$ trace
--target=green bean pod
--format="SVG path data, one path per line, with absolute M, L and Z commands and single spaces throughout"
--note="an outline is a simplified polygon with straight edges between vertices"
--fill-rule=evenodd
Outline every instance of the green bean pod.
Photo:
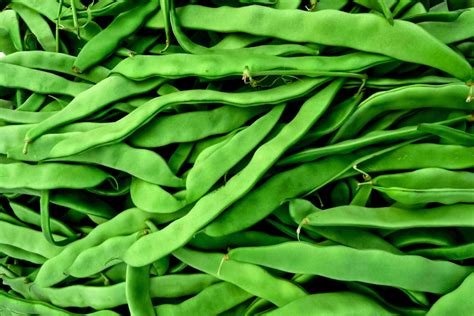
M 237 200 L 249 192 L 261 177 L 278 159 L 288 147 L 296 143 L 309 129 L 313 124 L 323 113 L 329 105 L 342 84 L 342 79 L 332 83 L 306 101 L 292 121 L 285 126 L 276 136 L 258 148 L 247 165 L 240 173 L 233 177 L 222 187 L 208 194 L 199 200 L 187 215 L 175 221 L 160 231 L 143 237 L 136 242 L 124 255 L 124 261 L 133 266 L 140 266 L 154 261 L 172 252 L 187 243 L 195 233 L 213 220 L 228 207 Z M 149 249 L 151 244 L 161 243 L 164 247 L 156 248 L 147 256 L 139 256 L 138 254 L 143 253 L 143 249 Z
M 25 134 L 25 142 L 29 143 L 53 128 L 58 127 L 76 121 L 100 110 L 109 104 L 125 98 L 146 92 L 154 88 L 162 83 L 163 79 L 148 80 L 140 83 L 135 83 L 121 76 L 110 76 L 92 87 L 84 93 L 82 93 L 70 102 L 66 108 L 52 116 L 50 119 L 44 121 L 40 124 L 34 126 Z M 6 65 L 13 67 L 13 65 L 5 64 L 0 64 L 0 68 Z M 37 71 L 31 69 L 28 71 Z
M 452 171 L 440 168 L 425 168 L 410 172 L 390 175 L 382 175 L 377 177 L 371 181 L 374 189 L 385 194 L 396 201 L 407 205 L 421 203 L 434 203 L 451 204 L 463 202 L 466 203 L 474 202 L 474 193 L 473 189 L 474 183 L 474 173 L 465 171 Z
M 117 142 L 125 138 L 152 119 L 156 114 L 160 112 L 165 108 L 174 104 L 203 103 L 220 103 L 243 107 L 249 107 L 272 104 L 278 104 L 305 94 L 328 81 L 328 78 L 313 79 L 301 80 L 294 83 L 266 90 L 253 92 L 231 93 L 207 90 L 188 90 L 162 96 L 151 100 L 119 121 L 104 126 L 67 139 L 59 143 L 53 148 L 49 154 L 49 158 L 61 157 L 81 152 L 97 146 Z
M 212 285 L 194 296 L 178 304 L 164 304 L 156 306 L 154 309 L 157 315 L 176 315 L 174 316 L 183 315 L 218 315 L 247 300 L 252 297 L 252 295 L 231 283 L 221 282 Z
M 256 265 L 237 262 L 228 259 L 225 254 L 217 253 L 205 253 L 192 250 L 186 248 L 182 248 L 173 252 L 173 256 L 193 267 L 208 274 L 212 275 L 222 280 L 232 283 L 250 293 L 268 300 L 279 307 L 287 304 L 294 300 L 307 295 L 305 291 L 289 281 L 274 276 Z
M 338 280 L 357 281 L 374 284 L 398 287 L 411 290 L 442 294 L 448 293 L 454 289 L 470 274 L 472 267 L 465 267 L 446 261 L 434 261 L 418 256 L 398 255 L 378 250 L 358 250 L 343 246 L 329 246 L 323 247 L 303 242 L 288 242 L 272 246 L 259 247 L 237 248 L 230 251 L 229 256 L 231 260 L 255 264 L 292 273 L 304 273 L 320 275 Z M 350 262 L 346 258 L 351 258 Z
M 294 71 L 296 75 L 309 75 L 313 73 L 322 72 L 326 73 L 337 72 L 357 73 L 365 70 L 370 67 L 385 63 L 392 60 L 388 57 L 374 54 L 362 53 L 355 53 L 332 57 L 324 56 L 302 57 L 282 57 L 241 53 L 226 52 L 219 54 L 200 55 L 184 54 L 174 54 L 158 56 L 136 56 L 126 59 L 114 68 L 111 72 L 121 74 L 128 78 L 135 80 L 142 80 L 156 76 L 174 79 L 191 76 L 211 79 L 216 79 L 231 76 L 242 76 L 246 70 L 250 76 L 258 76 L 267 71 L 274 71 L 276 75 L 280 71 Z M 226 68 L 218 65 L 228 65 Z
M 24 89 L 42 94 L 55 94 L 71 96 L 76 96 L 92 87 L 90 84 L 71 81 L 57 75 L 43 71 L 24 67 L 13 64 L 2 63 L 0 59 L 0 72 L 4 74 L 0 78 L 0 86 L 11 88 L 19 88 Z M 24 78 L 28 78 L 30 80 L 24 80 Z
M 464 59 L 421 28 L 413 23 L 395 19 L 394 25 L 390 25 L 384 18 L 373 14 L 349 14 L 345 12 L 333 10 L 325 10 L 317 12 L 306 12 L 299 10 L 286 11 L 273 9 L 260 6 L 250 6 L 239 8 L 224 7 L 212 8 L 195 5 L 188 5 L 177 10 L 177 15 L 181 25 L 187 28 L 221 32 L 240 32 L 279 38 L 294 42 L 309 42 L 332 46 L 342 46 L 364 51 L 386 55 L 404 61 L 427 65 L 444 71 L 464 81 L 470 80 L 472 75 L 472 68 Z M 161 28 L 163 25 L 159 15 L 147 22 L 147 27 Z M 407 49 L 413 42 L 420 43 L 419 47 Z M 201 19 L 194 19 L 199 15 Z
M 248 108 L 239 108 L 231 106 L 225 106 L 207 111 L 196 111 L 183 113 L 167 116 L 161 116 L 151 121 L 135 132 L 127 139 L 132 146 L 141 147 L 159 147 L 174 143 L 193 142 L 214 135 L 227 133 L 239 127 L 252 118 L 262 112 L 262 109 Z
M 473 227 L 474 223 L 471 219 L 473 206 L 470 204 L 457 204 L 420 209 L 404 209 L 396 207 L 385 207 L 373 208 L 350 205 L 341 206 L 328 209 L 308 215 L 305 219 L 305 224 L 313 226 L 333 226 L 356 227 L 391 229 L 401 229 L 419 227 Z
M 80 73 L 85 71 L 102 61 L 113 53 L 115 49 L 119 46 L 120 41 L 125 38 L 134 33 L 159 6 L 159 0 L 152 0 L 143 5 L 138 6 L 121 14 L 105 29 L 88 41 L 79 54 L 73 65 L 74 72 Z
M 474 304 L 470 298 L 474 289 L 474 273 L 471 273 L 455 290 L 443 296 L 435 302 L 428 312 L 427 315 L 431 316 L 436 315 L 445 315 L 448 313 L 454 313 L 458 315 L 468 315 L 474 308 Z
M 294 301 L 282 307 L 272 310 L 264 315 L 273 316 L 298 315 L 321 315 L 321 313 L 325 315 L 343 315 L 347 314 L 364 315 L 396 315 L 368 297 L 363 295 L 351 292 L 333 292 L 331 293 L 322 293 L 309 295 Z

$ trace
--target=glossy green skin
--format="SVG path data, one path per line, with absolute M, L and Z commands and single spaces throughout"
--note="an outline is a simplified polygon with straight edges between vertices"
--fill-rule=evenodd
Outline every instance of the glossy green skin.
M 84 250 L 79 254 L 70 267 L 68 267 L 66 272 L 67 274 L 77 278 L 83 278 L 91 276 L 121 262 L 117 258 L 121 256 L 133 243 L 138 237 L 138 233 L 133 233 L 133 234 L 122 236 L 123 235 L 111 237 L 97 245 Z
M 474 9 L 470 9 L 462 12 L 456 20 L 448 22 L 438 21 L 429 21 L 418 23 L 419 27 L 420 26 L 435 37 L 439 39 L 444 43 L 449 44 L 462 41 L 474 37 L 474 32 L 472 26 L 474 22 Z M 449 27 L 446 26 L 449 24 Z
M 0 164 L 0 188 L 6 189 L 25 188 L 44 190 L 60 188 L 80 189 L 97 186 L 106 180 L 111 178 L 107 173 L 100 169 L 95 167 L 83 165 L 76 165 L 56 163 L 44 163 L 37 165 L 33 165 L 17 162 L 9 164 Z
M 362 315 L 395 315 L 395 313 L 389 311 L 380 305 L 375 301 L 366 296 L 351 292 L 335 292 L 333 293 L 324 293 L 309 295 L 294 301 L 280 308 L 276 309 L 264 314 L 270 316 L 305 315 Z
M 67 139 L 59 143 L 53 148 L 49 154 L 49 158 L 60 157 L 82 152 L 82 151 L 102 145 L 117 142 L 125 138 L 152 119 L 156 115 L 167 107 L 177 104 L 219 103 L 243 107 L 249 107 L 273 104 L 278 104 L 286 101 L 306 94 L 322 84 L 328 81 L 327 77 L 322 79 L 304 79 L 291 84 L 285 85 L 271 89 L 253 92 L 231 93 L 208 90 L 188 90 L 162 96 L 151 100 L 119 121 L 114 122 L 103 127 L 98 128 Z M 27 135 L 27 139 L 31 139 L 31 135 Z
M 474 243 L 470 243 L 451 247 L 442 247 L 418 249 L 410 251 L 409 253 L 414 255 L 418 255 L 434 259 L 455 260 L 459 260 L 470 259 L 474 258 Z
M 15 215 L 21 220 L 26 223 L 31 224 L 36 226 L 40 226 L 41 224 L 40 214 L 28 207 L 10 200 L 9 204 L 12 209 Z M 53 218 L 51 220 L 51 228 L 52 232 L 63 235 L 64 236 L 71 237 L 75 235 L 75 232 L 66 224 Z
M 26 112 L 1 108 L 0 109 L 0 120 L 13 124 L 28 124 L 39 123 L 52 116 L 55 112 Z
M 474 274 L 472 273 L 468 276 L 467 276 L 460 286 L 450 293 L 443 296 L 437 301 L 433 305 L 428 312 L 427 315 L 431 316 L 436 315 L 445 315 L 449 313 L 454 313 L 458 315 L 468 315 L 474 309 L 474 305 L 472 301 L 472 293 L 474 289 Z
M 94 37 L 86 44 L 79 54 L 73 66 L 75 72 L 82 73 L 105 59 L 113 53 L 123 39 L 134 33 L 159 6 L 159 0 L 153 0 L 148 2 L 144 5 L 141 5 L 116 17 L 109 26 Z
M 471 271 L 472 267 L 465 267 L 446 261 L 433 261 L 418 256 L 398 255 L 378 250 L 358 250 L 343 246 L 331 246 L 323 247 L 303 242 L 289 242 L 278 245 L 261 247 L 235 248 L 229 252 L 230 260 L 251 263 L 292 273 L 306 273 L 320 275 L 338 280 L 359 281 L 374 284 L 394 286 L 412 290 L 441 294 L 449 292 L 458 286 Z M 421 278 L 425 282 L 418 282 Z
M 401 229 L 417 227 L 473 227 L 474 223 L 471 219 L 473 206 L 470 204 L 453 204 L 455 205 L 440 206 L 431 208 L 419 209 L 405 209 L 394 207 L 372 208 L 356 206 L 342 206 L 328 209 L 324 211 L 314 213 L 306 217 L 306 224 L 314 226 L 342 226 L 392 229 Z
M 474 167 L 474 148 L 455 145 L 448 145 L 424 143 L 418 144 L 410 144 L 383 155 L 361 163 L 358 167 L 367 172 L 373 172 L 403 170 L 411 170 L 423 168 L 441 168 L 453 170 L 469 169 Z M 350 174 L 358 174 L 353 169 Z
M 421 85 L 405 86 L 391 90 L 375 93 L 360 104 L 356 112 L 344 124 L 338 131 L 336 137 L 338 141 L 354 138 L 370 120 L 387 111 L 396 110 L 424 108 L 430 107 L 469 110 L 473 110 L 473 104 L 465 102 L 469 89 L 466 85 L 458 84 L 450 84 L 448 85 L 439 86 Z
M 383 192 L 396 201 L 407 205 L 421 203 L 441 203 L 443 204 L 466 203 L 474 202 L 474 173 L 465 171 L 451 171 L 439 168 L 427 168 L 405 173 L 379 176 L 372 180 L 375 190 Z
M 58 72 L 63 74 L 72 75 L 85 80 L 96 83 L 104 79 L 109 75 L 110 71 L 106 68 L 102 66 L 95 66 L 88 71 L 81 74 L 77 74 L 72 71 L 72 67 L 76 58 L 67 54 L 41 51 L 23 51 L 7 55 L 1 59 L 1 62 L 6 63 L 13 64 L 29 68 Z
M 40 301 L 27 300 L 5 292 L 0 290 L 0 312 L 19 314 L 36 315 L 66 316 L 77 315 L 80 314 L 74 314 L 69 311 L 63 310 L 56 307 Z M 98 316 L 111 316 L 120 315 L 112 311 L 104 310 L 85 314 L 83 315 Z
M 202 152 L 197 158 L 192 168 L 186 178 L 186 201 L 194 201 L 203 195 L 222 177 L 234 166 L 254 149 L 267 135 L 275 125 L 281 116 L 285 107 L 282 105 L 273 108 L 268 114 L 257 120 L 250 126 L 237 134 L 226 143 L 213 146 Z
M 155 316 L 151 299 L 150 286 L 151 281 L 149 276 L 150 266 L 134 267 L 127 266 L 126 279 L 126 294 L 128 307 L 131 315 L 134 316 Z
M 0 220 L 0 243 L 19 248 L 30 253 L 39 255 L 45 258 L 50 258 L 56 255 L 61 251 L 61 247 L 54 246 L 47 242 L 42 235 L 41 232 L 28 228 L 11 224 Z
M 141 80 L 158 76 L 172 79 L 193 76 L 197 76 L 202 78 L 215 79 L 231 76 L 241 76 L 245 69 L 248 69 L 251 75 L 258 76 L 260 72 L 272 71 L 276 74 L 280 71 L 294 71 L 302 75 L 321 72 L 359 72 L 374 66 L 391 61 L 389 57 L 374 54 L 362 53 L 355 53 L 332 57 L 323 56 L 307 57 L 278 57 L 274 56 L 239 53 L 235 53 L 231 51 L 224 54 L 201 55 L 183 54 L 174 54 L 159 56 L 148 56 L 144 55 L 126 59 L 113 69 L 112 72 L 121 74 L 133 80 Z M 229 65 L 223 68 L 219 65 Z
M 386 55 L 400 60 L 427 65 L 447 72 L 464 81 L 471 79 L 472 73 L 472 67 L 462 58 L 436 39 L 414 24 L 399 20 L 394 21 L 394 25 L 390 25 L 384 18 L 371 14 L 348 14 L 344 12 L 332 10 L 326 10 L 318 12 L 305 12 L 301 10 L 288 11 L 272 9 L 260 6 L 250 6 L 239 8 L 224 7 L 210 8 L 194 5 L 188 5 L 177 11 L 181 25 L 187 28 L 221 32 L 239 32 L 280 38 L 288 41 L 299 42 L 310 42 L 332 46 L 342 46 L 364 51 Z M 146 26 L 161 27 L 159 19 L 150 19 Z M 411 50 L 406 48 L 415 42 L 420 44 Z M 201 16 L 201 19 L 195 19 L 194 16 Z M 365 35 L 371 33 L 370 37 Z
M 301 199 L 295 199 L 290 201 L 289 206 L 289 212 L 292 218 L 299 226 L 304 231 L 309 231 L 314 232 L 322 236 L 339 244 L 358 249 L 376 249 L 385 251 L 396 254 L 403 254 L 400 250 L 393 246 L 382 238 L 372 232 L 355 227 L 339 227 L 336 225 L 319 226 L 311 225 L 312 222 L 308 219 L 322 211 L 314 206 L 308 201 Z
M 130 209 L 122 212 L 112 219 L 104 223 L 99 225 L 94 229 L 85 237 L 74 242 L 68 245 L 59 255 L 52 258 L 42 265 L 38 274 L 35 280 L 35 284 L 42 287 L 46 287 L 54 285 L 66 278 L 65 272 L 73 263 L 80 253 L 89 248 L 100 244 L 110 238 L 115 236 L 131 234 L 146 228 L 144 221 L 153 217 L 153 215 L 142 211 L 138 209 Z
M 25 142 L 31 142 L 53 128 L 77 121 L 100 110 L 109 104 L 131 96 L 143 93 L 155 88 L 164 81 L 161 79 L 157 79 L 145 81 L 141 83 L 135 83 L 121 76 L 110 76 L 92 87 L 92 88 L 74 98 L 68 105 L 68 106 L 54 115 L 48 120 L 46 120 L 30 129 L 25 136 Z
M 225 282 L 221 282 L 212 285 L 194 296 L 178 304 L 164 304 L 156 306 L 154 310 L 157 315 L 203 315 L 218 315 L 247 300 L 253 296 L 253 295 L 230 283 Z
M 13 279 L 4 277 L 3 282 L 11 287 L 17 292 L 23 295 L 28 299 L 49 302 L 60 307 L 91 307 L 98 310 L 102 309 L 113 308 L 122 305 L 127 304 L 126 289 L 126 282 L 122 282 L 108 286 L 100 286 L 74 285 L 62 287 L 41 287 L 34 283 L 25 283 L 25 279 L 21 277 Z M 192 295 L 198 293 L 212 284 L 218 282 L 218 279 L 208 275 L 202 274 L 175 274 L 173 275 L 160 276 L 150 278 L 150 296 L 153 298 L 174 298 Z
M 168 254 L 182 246 L 191 239 L 194 234 L 217 217 L 223 211 L 238 199 L 248 193 L 263 175 L 281 156 L 287 148 L 296 143 L 323 113 L 329 105 L 343 82 L 339 80 L 332 83 L 305 102 L 293 120 L 289 123 L 272 139 L 258 148 L 245 168 L 237 175 L 231 178 L 225 186 L 208 194 L 198 201 L 188 214 L 158 232 L 145 236 L 136 242 L 125 254 L 123 259 L 130 265 L 139 266 L 152 262 Z M 138 255 L 155 243 L 163 244 L 163 247 L 157 248 L 147 256 Z
M 436 229 L 424 228 L 413 228 L 401 230 L 390 234 L 386 237 L 393 245 L 399 249 L 406 247 L 411 247 L 419 245 L 429 246 L 450 247 L 456 246 L 458 242 L 458 237 L 453 229 L 447 228 L 445 229 L 437 227 Z
M 28 111 L 35 112 L 39 110 L 43 104 L 47 97 L 46 95 L 36 93 L 32 93 L 28 99 L 20 105 L 17 109 L 19 111 Z
M 207 111 L 195 111 L 166 116 L 159 117 L 151 121 L 131 135 L 127 140 L 133 146 L 150 148 L 159 147 L 174 143 L 193 142 L 214 135 L 227 133 L 241 126 L 246 122 L 261 112 L 261 109 L 239 108 L 231 106 L 223 106 Z
M 447 140 L 451 143 L 466 146 L 474 146 L 474 135 L 454 128 L 432 124 L 420 124 L 417 129 L 424 132 L 432 134 L 438 136 L 443 139 Z
M 23 50 L 23 43 L 21 38 L 19 22 L 18 16 L 14 10 L 3 10 L 0 14 L 0 26 L 7 30 L 12 43 L 17 52 Z
M 40 70 L 32 69 L 17 65 L 4 63 L 0 62 L 0 72 L 3 74 L 0 78 L 0 86 L 4 87 L 24 89 L 42 94 L 55 94 L 71 96 L 76 96 L 89 89 L 92 85 L 85 83 L 71 81 L 59 76 Z M 29 80 L 24 80 L 25 78 L 29 78 Z
M 297 286 L 286 280 L 274 276 L 263 269 L 255 265 L 237 262 L 224 258 L 225 254 L 219 253 L 205 253 L 192 250 L 186 248 L 182 248 L 173 252 L 173 256 L 193 267 L 208 274 L 212 275 L 224 281 L 232 283 L 237 286 L 256 296 L 261 297 L 269 301 L 278 306 L 283 306 L 294 300 L 307 295 L 305 291 Z
M 176 176 L 170 169 L 163 158 L 158 154 L 149 150 L 131 147 L 125 143 L 118 143 L 108 146 L 104 146 L 87 151 L 80 154 L 56 159 L 56 161 L 79 162 L 88 164 L 99 165 L 122 171 L 151 183 L 173 187 L 184 187 L 184 181 Z M 28 146 L 28 155 L 23 154 L 23 146 L 19 145 L 27 132 L 33 126 L 28 124 L 6 126 L 0 129 L 0 135 L 3 139 L 0 143 L 0 153 L 7 153 L 8 157 L 22 161 L 31 161 L 33 162 L 45 160 L 50 150 L 59 142 L 70 136 L 97 126 L 97 123 L 80 123 L 68 125 L 61 129 L 62 133 L 45 135 L 33 143 Z M 136 164 L 135 161 L 140 161 L 140 164 Z M 121 156 L 121 160 L 116 158 Z
M 56 48 L 55 39 L 53 34 L 48 24 L 41 15 L 36 12 L 32 9 L 22 4 L 13 3 L 9 6 L 14 10 L 15 10 L 35 36 L 38 41 L 44 50 L 54 52 Z
M 13 258 L 40 265 L 44 263 L 47 259 L 41 255 L 40 255 L 36 253 L 29 252 L 17 247 L 5 244 L 0 244 L 0 253 L 1 253 L 12 258 Z
M 301 165 L 294 168 L 277 174 L 271 177 L 240 200 L 231 207 L 224 213 L 204 229 L 205 233 L 211 236 L 221 236 L 240 231 L 250 227 L 266 217 L 286 200 L 291 198 L 295 198 L 321 187 L 347 172 L 358 159 L 371 154 L 376 150 L 369 149 L 358 153 L 328 157 L 315 162 Z

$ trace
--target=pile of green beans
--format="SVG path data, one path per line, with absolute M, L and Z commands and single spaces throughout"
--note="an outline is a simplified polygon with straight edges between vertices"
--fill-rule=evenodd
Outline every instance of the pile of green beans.
M 0 315 L 194 316 L 403 315 L 473 315 L 474 307 L 474 1 L 470 0 L 72 0 L 3 0 L 0 9 Z

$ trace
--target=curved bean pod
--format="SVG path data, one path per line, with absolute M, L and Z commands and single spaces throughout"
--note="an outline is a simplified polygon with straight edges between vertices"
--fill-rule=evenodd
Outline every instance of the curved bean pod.
M 173 252 L 173 256 L 193 267 L 199 270 L 225 281 L 232 283 L 246 291 L 269 301 L 278 306 L 282 306 L 287 304 L 294 300 L 307 295 L 305 291 L 289 281 L 274 276 L 256 265 L 237 262 L 227 259 L 225 254 L 217 253 L 205 253 L 192 250 L 186 248 L 182 248 Z
M 121 76 L 110 76 L 92 87 L 86 92 L 79 95 L 70 102 L 67 107 L 54 115 L 49 119 L 44 121 L 40 124 L 34 126 L 25 134 L 25 143 L 31 142 L 53 128 L 58 127 L 76 121 L 100 110 L 109 104 L 125 98 L 146 92 L 154 88 L 162 83 L 164 79 L 157 79 L 149 80 L 139 83 L 135 83 Z M 0 69 L 4 65 L 19 67 L 12 65 L 0 63 Z
M 144 55 L 126 59 L 114 68 L 111 72 L 121 74 L 133 80 L 141 80 L 158 76 L 172 79 L 193 76 L 210 79 L 214 79 L 232 76 L 242 76 L 243 70 L 248 70 L 250 74 L 256 76 L 265 71 L 274 71 L 276 75 L 280 71 L 294 71 L 300 74 L 323 72 L 359 72 L 374 66 L 391 61 L 389 57 L 374 54 L 362 53 L 355 53 L 339 56 L 289 57 L 284 57 L 250 54 L 239 52 L 235 53 L 231 51 L 220 54 L 199 55 L 185 54 L 174 54 L 158 56 L 148 56 Z M 222 67 L 218 65 L 228 65 L 228 67 Z
M 12 279 L 4 277 L 3 280 L 4 284 L 8 285 L 17 292 L 23 294 L 27 299 L 38 300 L 49 302 L 60 307 L 91 307 L 95 309 L 105 309 L 127 304 L 126 291 L 126 283 L 123 282 L 109 286 L 97 286 L 75 285 L 54 288 L 48 287 L 41 287 L 34 283 L 25 283 L 25 278 L 18 278 Z M 192 295 L 198 293 L 219 280 L 209 275 L 201 274 L 173 274 L 164 276 L 154 277 L 150 278 L 150 296 L 153 298 L 175 298 Z
M 451 127 L 425 123 L 426 124 L 420 124 L 417 129 L 424 132 L 429 133 L 433 135 L 438 136 L 443 139 L 447 140 L 452 143 L 465 146 L 474 146 L 474 135 Z
M 113 20 L 108 27 L 95 36 L 83 47 L 74 63 L 73 70 L 78 73 L 83 72 L 102 61 L 112 54 L 119 45 L 120 41 L 134 33 L 159 6 L 159 0 L 150 0 L 145 5 L 141 5 L 123 13 Z
M 24 222 L 37 226 L 41 226 L 40 214 L 28 207 L 10 200 L 9 204 L 12 209 L 14 213 L 18 218 Z M 55 219 L 51 217 L 51 228 L 52 232 L 63 235 L 63 236 L 70 237 L 77 235 L 70 227 L 62 222 Z
M 452 204 L 462 202 L 469 203 L 474 201 L 474 173 L 465 171 L 454 171 L 438 168 L 427 168 L 405 173 L 378 176 L 371 181 L 374 189 L 387 195 L 396 201 L 405 204 L 432 203 Z
M 394 21 L 394 25 L 388 24 L 384 18 L 371 14 L 349 14 L 341 11 L 331 10 L 325 10 L 317 12 L 305 12 L 301 10 L 284 11 L 258 6 L 248 6 L 240 8 L 223 7 L 213 8 L 195 5 L 189 5 L 177 9 L 177 15 L 181 25 L 187 28 L 221 32 L 242 32 L 255 35 L 274 37 L 294 42 L 309 42 L 332 46 L 341 46 L 386 55 L 404 61 L 422 64 L 443 70 L 464 81 L 471 79 L 472 73 L 472 68 L 465 60 L 420 27 L 412 23 L 399 20 Z M 155 19 L 148 20 L 147 27 L 161 28 L 161 18 L 158 14 Z M 406 50 L 413 42 L 420 43 L 420 47 Z M 201 19 L 195 20 L 196 16 L 200 15 Z M 223 25 L 220 21 L 227 21 Z M 291 28 L 285 27 L 292 24 Z M 365 34 L 371 34 L 370 38 Z
M 196 111 L 183 113 L 167 116 L 158 117 L 145 125 L 132 134 L 127 140 L 132 146 L 141 147 L 159 147 L 174 143 L 193 142 L 214 135 L 227 133 L 239 127 L 252 118 L 262 112 L 262 109 L 246 108 L 239 108 L 231 106 L 223 106 L 212 110 L 206 111 Z
M 267 135 L 278 121 L 285 107 L 282 105 L 275 107 L 267 114 L 253 123 L 251 126 L 238 133 L 225 143 L 216 148 L 215 146 L 210 147 L 201 153 L 197 158 L 192 168 L 186 178 L 186 201 L 194 201 L 203 195 L 228 171 L 255 148 Z
M 17 247 L 5 244 L 0 244 L 0 253 L 4 254 L 7 256 L 17 259 L 22 260 L 36 264 L 42 264 L 48 259 L 41 255 L 36 253 L 29 252 Z
M 451 247 L 440 247 L 432 248 L 416 249 L 409 252 L 409 254 L 422 256 L 434 259 L 455 260 L 461 260 L 470 259 L 474 258 L 474 243 L 470 243 Z
M 155 314 L 151 300 L 150 285 L 150 266 L 148 265 L 143 267 L 133 267 L 127 266 L 126 279 L 126 295 L 128 307 L 131 315 L 134 316 L 154 316 Z
M 199 200 L 187 215 L 175 221 L 160 231 L 143 237 L 136 242 L 124 255 L 124 261 L 133 266 L 141 266 L 152 262 L 172 252 L 187 243 L 196 232 L 208 224 L 234 202 L 249 192 L 255 184 L 289 147 L 298 141 L 324 112 L 329 105 L 342 84 L 342 79 L 333 82 L 306 101 L 291 122 L 287 124 L 276 136 L 258 148 L 251 160 L 241 172 L 229 180 L 226 185 L 208 194 Z M 147 256 L 138 256 L 146 249 L 150 249 L 150 245 L 160 243 L 164 247 L 156 248 Z
M 252 295 L 231 283 L 221 282 L 212 285 L 191 298 L 179 304 L 164 304 L 156 306 L 154 309 L 157 315 L 172 315 L 176 316 L 181 315 L 183 316 L 188 315 L 218 315 L 247 300 L 252 297 Z
M 15 247 L 31 253 L 39 255 L 46 258 L 50 258 L 56 256 L 61 251 L 61 247 L 54 246 L 46 241 L 42 235 L 42 233 L 32 229 L 11 224 L 6 222 L 0 221 L 0 243 Z
M 100 169 L 91 166 L 54 163 L 44 163 L 36 165 L 32 165 L 24 163 L 17 162 L 8 164 L 0 164 L 0 187 L 5 189 L 26 188 L 41 190 L 45 190 L 59 188 L 68 188 L 75 189 L 93 187 L 98 185 L 106 180 L 112 178 L 108 174 Z
M 0 78 L 0 86 L 11 88 L 19 88 L 28 90 L 42 94 L 55 94 L 71 96 L 76 96 L 92 87 L 90 84 L 70 81 L 54 74 L 39 70 L 27 68 L 25 67 L 12 64 L 2 63 L 0 60 L 0 72 L 3 74 Z M 29 78 L 29 80 L 24 80 L 24 78 Z
M 418 227 L 473 227 L 472 214 L 474 206 L 469 204 L 455 204 L 450 205 L 421 209 L 405 209 L 393 207 L 370 208 L 351 205 L 336 207 L 313 213 L 307 216 L 305 223 L 312 226 L 338 226 L 361 227 L 379 228 L 388 229 L 400 229 Z
M 465 101 L 466 97 L 470 91 L 468 86 L 460 84 L 449 84 L 440 86 L 420 85 L 405 86 L 398 88 L 373 94 L 363 102 L 361 103 L 356 111 L 343 125 L 338 131 L 332 142 L 344 140 L 355 137 L 368 122 L 379 115 L 387 111 L 396 110 L 412 109 L 432 107 L 467 110 L 472 110 L 473 106 Z
M 221 236 L 240 231 L 249 228 L 270 214 L 286 200 L 291 198 L 295 198 L 309 192 L 326 184 L 345 173 L 359 159 L 376 151 L 373 149 L 366 149 L 356 153 L 338 156 L 328 157 L 312 163 L 304 164 L 289 170 L 281 172 L 273 176 L 233 205 L 224 213 L 207 226 L 203 231 L 210 236 Z
M 456 20 L 448 22 L 440 21 L 429 21 L 418 23 L 418 25 L 425 29 L 429 33 L 443 42 L 449 44 L 462 41 L 474 37 L 474 32 L 470 26 L 474 23 L 474 11 L 472 8 L 469 10 L 463 11 L 457 18 Z M 449 28 L 447 26 L 449 22 Z
M 108 77 L 110 72 L 107 68 L 98 65 L 83 73 L 79 74 L 73 72 L 72 67 L 76 58 L 67 54 L 42 51 L 20 51 L 15 53 L 7 55 L 0 60 L 0 62 L 18 65 L 24 67 L 57 72 L 69 75 L 72 75 L 96 83 Z
M 320 275 L 338 280 L 357 281 L 374 284 L 393 286 L 411 290 L 442 294 L 449 292 L 458 286 L 471 271 L 473 267 L 465 267 L 446 261 L 433 261 L 418 256 L 398 255 L 378 250 L 358 250 L 343 246 L 329 246 L 323 247 L 303 242 L 289 242 L 272 246 L 240 248 L 233 249 L 229 253 L 230 259 L 259 265 L 293 273 L 303 273 Z M 351 258 L 350 262 L 346 258 Z
M 474 289 L 474 273 L 471 273 L 454 291 L 443 296 L 433 304 L 427 314 L 428 316 L 441 315 L 445 315 L 449 313 L 453 313 L 459 315 L 468 315 L 474 308 L 474 303 L 470 298 Z
M 68 276 L 64 274 L 80 253 L 89 248 L 100 244 L 106 240 L 114 236 L 131 234 L 146 228 L 145 220 L 153 218 L 152 214 L 133 208 L 122 212 L 112 219 L 94 228 L 87 236 L 68 245 L 60 254 L 49 260 L 42 265 L 35 280 L 35 284 L 42 287 L 46 287 L 54 285 L 58 283 Z
M 232 93 L 208 90 L 190 90 L 178 92 L 153 99 L 118 121 L 71 138 L 58 143 L 51 151 L 49 155 L 50 158 L 60 157 L 78 153 L 97 146 L 117 142 L 125 138 L 152 119 L 154 116 L 165 108 L 174 104 L 221 103 L 237 106 L 248 107 L 271 104 L 278 104 L 286 101 L 306 94 L 322 84 L 328 81 L 327 77 L 322 79 L 304 79 L 294 83 L 267 90 L 254 92 Z
M 309 295 L 294 301 L 284 306 L 263 314 L 270 316 L 303 315 L 348 315 L 352 314 L 357 315 L 395 315 L 383 307 L 373 300 L 366 296 L 351 292 L 334 292 L 332 293 L 324 293 Z
M 108 239 L 96 246 L 93 246 L 81 252 L 70 266 L 65 271 L 67 274 L 77 278 L 85 278 L 100 272 L 120 262 L 118 258 L 130 247 L 137 238 L 137 232 L 130 235 L 120 236 L 115 236 Z
M 11 3 L 9 7 L 17 12 L 34 35 L 44 50 L 52 52 L 56 50 L 55 38 L 48 24 L 41 15 L 29 7 L 19 3 Z

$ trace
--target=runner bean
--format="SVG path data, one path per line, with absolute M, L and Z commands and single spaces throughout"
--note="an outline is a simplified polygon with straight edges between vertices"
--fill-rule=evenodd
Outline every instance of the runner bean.
M 471 272 L 471 268 L 459 265 L 446 261 L 433 261 L 418 256 L 398 255 L 378 250 L 358 250 L 343 246 L 331 246 L 323 247 L 303 242 L 289 242 L 272 246 L 237 248 L 229 251 L 229 259 L 254 264 L 293 273 L 304 273 L 320 275 L 338 280 L 359 281 L 367 283 L 394 286 L 417 291 L 442 294 L 448 293 L 457 287 Z M 421 278 L 425 282 L 418 282 Z M 348 256 L 351 260 L 347 261 Z M 351 269 L 346 268 L 350 265 Z

